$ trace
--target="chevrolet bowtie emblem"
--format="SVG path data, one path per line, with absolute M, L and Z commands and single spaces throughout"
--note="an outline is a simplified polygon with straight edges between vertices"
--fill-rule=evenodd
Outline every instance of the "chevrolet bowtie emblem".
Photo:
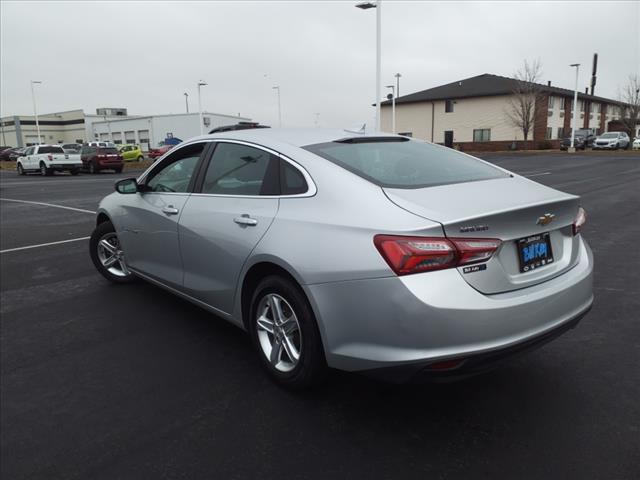
M 541 226 L 545 226 L 552 222 L 555 216 L 554 214 L 547 213 L 542 216 L 538 218 L 536 223 Z

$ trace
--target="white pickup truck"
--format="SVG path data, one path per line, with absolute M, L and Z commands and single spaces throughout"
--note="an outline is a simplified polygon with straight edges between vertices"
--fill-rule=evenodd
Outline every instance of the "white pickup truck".
M 73 175 L 77 175 L 82 167 L 82 163 L 80 158 L 80 154 L 73 154 L 65 153 L 61 146 L 57 145 L 36 145 L 27 148 L 24 155 L 17 158 L 17 170 L 20 175 L 24 175 L 30 172 L 39 172 L 43 175 L 50 175 L 57 171 L 68 171 Z

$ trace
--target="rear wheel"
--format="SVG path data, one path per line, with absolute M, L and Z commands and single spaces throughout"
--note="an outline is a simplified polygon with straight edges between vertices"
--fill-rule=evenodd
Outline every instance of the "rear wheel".
M 79 169 L 74 169 L 70 171 L 70 174 L 75 176 L 79 174 Z
M 262 365 L 276 382 L 283 386 L 294 389 L 300 389 L 319 383 L 325 376 L 327 369 L 322 342 L 313 312 L 303 293 L 292 281 L 279 276 L 268 276 L 260 282 L 254 292 L 251 302 L 249 330 Z
M 142 155 L 140 156 L 136 159 L 140 162 L 141 162 L 145 159 L 144 158 Z
M 40 172 L 42 176 L 46 176 L 51 175 L 52 171 L 48 168 L 47 168 L 44 162 L 41 162 L 40 165 Z
M 19 175 L 25 175 L 25 172 L 23 168 L 21 163 L 17 163 L 17 171 Z
M 113 225 L 109 220 L 98 225 L 93 232 L 90 239 L 90 255 L 96 269 L 108 280 L 115 283 L 130 283 L 136 278 L 127 267 L 124 253 L 120 244 L 117 234 Z
M 94 174 L 95 174 L 99 173 L 99 169 L 97 168 L 93 162 L 92 161 L 89 165 L 89 173 Z

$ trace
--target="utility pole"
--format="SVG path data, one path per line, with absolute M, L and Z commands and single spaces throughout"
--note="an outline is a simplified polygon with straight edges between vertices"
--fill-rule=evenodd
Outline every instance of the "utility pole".
M 280 129 L 282 126 L 281 107 L 280 85 L 271 88 L 277 91 L 278 107 L 278 125 Z
M 399 85 L 401 74 L 399 73 L 397 73 L 394 75 L 396 79 L 396 96 L 399 97 L 400 95 Z
M 39 126 L 39 121 L 37 112 L 35 96 L 34 89 L 34 84 L 39 84 L 43 83 L 41 81 L 37 81 L 31 80 L 31 90 L 33 106 L 36 125 L 37 133 L 38 141 L 37 139 L 37 144 L 41 144 L 41 138 Z
M 207 83 L 202 80 L 200 80 L 197 85 L 198 93 L 198 104 L 199 116 L 200 130 L 200 134 L 203 135 L 204 134 L 203 125 L 203 118 L 201 100 L 201 87 L 207 85 Z
M 188 96 L 189 96 L 188 93 L 185 92 L 184 94 L 185 98 L 186 112 L 187 113 L 189 113 Z
M 578 82 L 579 68 L 580 64 L 577 63 L 569 65 L 576 68 L 576 74 L 574 94 L 572 118 L 572 124 L 571 143 L 569 151 L 573 153 L 575 152 L 574 142 L 575 138 L 576 124 L 578 112 L 577 109 L 577 96 Z

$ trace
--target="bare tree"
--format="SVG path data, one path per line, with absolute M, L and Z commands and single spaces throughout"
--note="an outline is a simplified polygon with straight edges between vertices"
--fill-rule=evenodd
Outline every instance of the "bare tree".
M 637 127 L 640 122 L 640 77 L 637 73 L 632 75 L 629 75 L 627 84 L 623 86 L 619 96 L 620 107 L 621 111 L 620 120 L 630 136 L 633 138 L 635 136 Z
M 517 128 L 521 130 L 526 144 L 530 133 L 534 126 L 536 105 L 542 98 L 542 86 L 538 83 L 542 73 L 542 66 L 540 60 L 535 60 L 529 63 L 526 59 L 522 68 L 515 72 L 512 93 L 509 98 L 506 114 L 511 123 Z

